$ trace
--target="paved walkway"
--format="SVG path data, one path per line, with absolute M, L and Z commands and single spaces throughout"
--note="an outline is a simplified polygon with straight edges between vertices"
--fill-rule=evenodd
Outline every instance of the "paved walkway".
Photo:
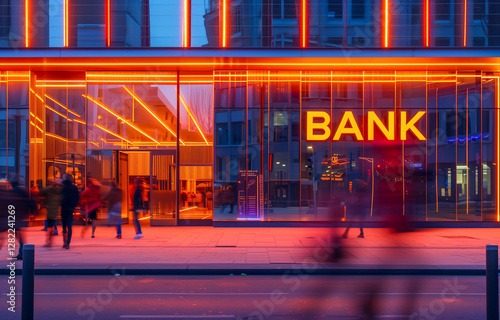
M 341 262 L 334 264 L 324 260 L 324 248 L 331 230 L 320 228 L 226 228 L 200 227 L 144 227 L 143 231 L 145 238 L 134 241 L 134 232 L 131 226 L 126 225 L 123 229 L 123 239 L 115 239 L 114 229 L 101 226 L 97 227 L 96 238 L 90 238 L 90 230 L 81 238 L 82 226 L 75 226 L 70 250 L 62 249 L 62 235 L 56 236 L 53 248 L 42 247 L 45 240 L 45 232 L 40 231 L 40 227 L 33 227 L 26 229 L 27 242 L 36 245 L 36 268 L 42 270 L 83 270 L 108 270 L 113 269 L 170 270 L 179 270 L 181 273 L 186 270 L 278 270 L 303 267 L 312 261 L 318 261 L 318 268 L 351 270 L 362 269 L 414 269 L 437 270 L 449 269 L 460 270 L 484 270 L 485 262 L 485 244 L 500 244 L 500 233 L 498 229 L 426 229 L 406 234 L 392 234 L 384 229 L 365 229 L 365 239 L 357 238 L 358 230 L 352 229 L 348 239 L 343 241 L 345 257 Z M 0 254 L 3 266 L 7 264 L 7 249 L 4 242 Z

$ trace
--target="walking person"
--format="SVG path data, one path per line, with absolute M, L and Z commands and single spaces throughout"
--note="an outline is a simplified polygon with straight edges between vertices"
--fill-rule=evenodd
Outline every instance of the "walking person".
M 117 232 L 116 239 L 122 239 L 121 227 L 122 223 L 121 213 L 122 211 L 122 190 L 118 187 L 114 181 L 111 184 L 111 189 L 106 195 L 103 200 L 108 202 L 108 218 L 109 224 L 115 226 Z
M 10 193 L 16 196 L 15 202 L 16 206 L 16 222 L 15 227 L 16 237 L 18 241 L 19 245 L 17 260 L 22 260 L 23 254 L 24 234 L 23 227 L 28 227 L 28 222 L 24 220 L 29 216 L 30 213 L 36 211 L 36 205 L 35 201 L 31 198 L 26 190 L 20 186 L 20 179 L 22 178 L 16 175 L 10 182 L 12 188 Z
M 57 181 L 49 181 L 49 186 L 40 193 L 45 197 L 45 203 L 47 207 L 47 232 L 46 243 L 43 247 L 52 247 L 52 236 L 53 238 L 55 228 L 57 224 L 57 219 L 59 211 L 59 207 L 61 204 L 61 199 L 62 185 Z
M 63 181 L 61 207 L 61 216 L 63 232 L 63 244 L 62 248 L 69 249 L 72 236 L 73 213 L 78 205 L 79 199 L 79 194 L 78 189 L 73 183 L 73 175 L 65 173 L 63 177 Z
M 87 217 L 85 226 L 82 230 L 81 235 L 83 237 L 87 229 L 87 223 L 91 223 L 92 227 L 92 231 L 91 238 L 95 238 L 95 232 L 97 225 L 97 213 L 101 205 L 101 197 L 100 184 L 97 180 L 93 179 L 89 179 L 87 183 L 87 188 L 81 193 L 80 198 L 80 207 L 84 209 Z
M 140 178 L 135 180 L 136 188 L 133 198 L 133 208 L 134 220 L 133 220 L 136 233 L 136 237 L 133 238 L 135 239 L 139 239 L 144 237 L 142 233 L 142 228 L 141 230 L 140 222 L 138 219 L 139 213 L 145 210 L 144 205 L 143 196 L 142 194 L 144 189 L 143 182 Z
M 360 235 L 359 233 L 358 238 L 364 238 L 363 222 L 366 218 L 370 207 L 369 196 L 369 189 L 368 184 L 361 180 L 357 179 L 353 181 L 353 195 L 350 206 L 352 216 L 354 220 L 358 221 L 360 230 Z M 344 239 L 348 237 L 348 233 L 352 225 L 351 221 L 342 236 Z

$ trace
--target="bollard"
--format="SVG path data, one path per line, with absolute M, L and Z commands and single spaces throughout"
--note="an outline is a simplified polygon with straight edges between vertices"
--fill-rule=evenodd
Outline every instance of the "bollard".
M 23 247 L 23 262 L 22 285 L 22 320 L 34 320 L 34 261 L 35 246 L 31 244 L 25 244 Z
M 498 268 L 498 245 L 487 245 L 486 248 L 486 308 L 487 320 L 499 320 L 499 301 Z

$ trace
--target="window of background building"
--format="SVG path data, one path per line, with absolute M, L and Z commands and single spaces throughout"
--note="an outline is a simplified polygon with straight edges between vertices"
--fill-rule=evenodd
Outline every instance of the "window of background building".
M 343 0 L 328 0 L 328 18 L 331 19 L 342 19 L 343 17 Z
M 351 18 L 354 19 L 365 19 L 366 9 L 366 7 L 365 0 L 352 0 L 352 8 L 351 13 L 352 11 Z
M 297 15 L 296 16 L 295 1 L 293 0 L 273 0 L 273 18 L 276 19 L 295 19 Z
M 232 122 L 231 125 L 231 145 L 239 145 L 243 144 L 244 140 L 244 124 L 245 123 L 237 121 L 239 122 Z
M 435 20 L 438 21 L 446 21 L 450 20 L 451 8 L 451 0 L 438 0 L 435 4 Z
M 473 9 L 473 20 L 481 20 L 485 17 L 486 7 L 486 0 L 474 0 Z
M 217 124 L 216 125 L 217 145 L 227 145 L 228 143 L 228 124 L 226 123 L 219 123 Z

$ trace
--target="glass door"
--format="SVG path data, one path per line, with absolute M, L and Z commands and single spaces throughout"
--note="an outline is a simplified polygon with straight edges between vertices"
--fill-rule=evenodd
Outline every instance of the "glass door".
M 164 151 L 151 151 L 150 158 L 150 184 L 149 191 L 150 207 L 151 225 L 177 225 L 178 216 L 177 207 L 177 199 L 176 158 L 174 150 L 166 150 Z

